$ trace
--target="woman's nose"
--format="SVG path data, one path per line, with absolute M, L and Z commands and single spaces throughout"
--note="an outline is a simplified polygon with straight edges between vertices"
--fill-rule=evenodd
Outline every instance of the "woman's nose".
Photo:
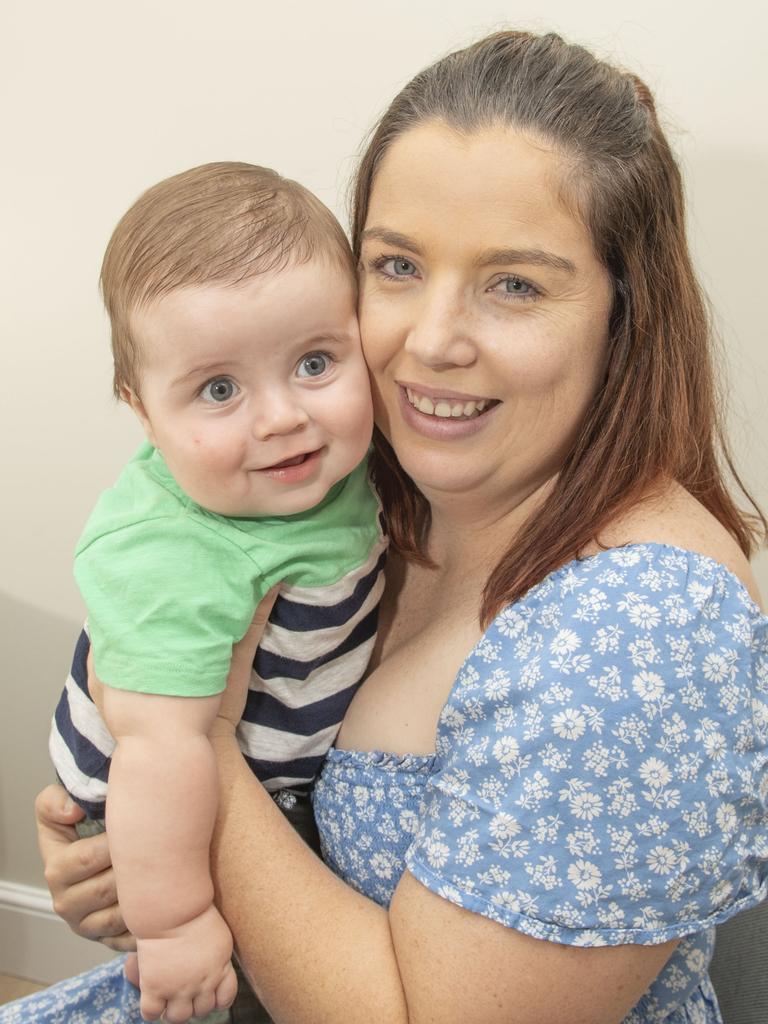
M 463 303 L 445 296 L 437 295 L 425 297 L 409 330 L 404 348 L 423 364 L 432 368 L 452 366 L 469 366 L 475 361 L 477 353 L 468 311 Z
M 259 440 L 265 440 L 271 437 L 290 434 L 302 428 L 308 423 L 310 418 L 304 407 L 289 396 L 277 393 L 273 393 L 258 400 L 258 404 L 252 422 L 252 433 Z

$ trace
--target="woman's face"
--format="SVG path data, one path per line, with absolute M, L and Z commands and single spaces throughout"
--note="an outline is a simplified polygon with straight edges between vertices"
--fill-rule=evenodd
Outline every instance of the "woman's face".
M 518 504 L 557 473 L 601 381 L 605 366 L 612 291 L 608 275 L 595 254 L 589 232 L 559 199 L 562 161 L 550 148 L 512 129 L 497 127 L 462 136 L 439 121 L 407 131 L 388 150 L 375 179 L 363 237 L 360 316 L 364 351 L 372 373 L 377 423 L 395 448 L 402 465 L 429 499 L 472 492 L 490 510 Z

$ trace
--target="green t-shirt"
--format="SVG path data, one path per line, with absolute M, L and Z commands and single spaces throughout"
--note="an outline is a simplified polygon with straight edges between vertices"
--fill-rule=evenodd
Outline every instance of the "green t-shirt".
M 224 690 L 233 645 L 245 634 L 257 604 L 272 586 L 280 582 L 308 588 L 330 586 L 364 562 L 379 539 L 378 503 L 369 483 L 365 459 L 351 474 L 335 485 L 320 504 L 305 512 L 289 516 L 228 518 L 205 510 L 190 499 L 177 485 L 158 450 L 145 442 L 127 466 L 115 485 L 102 494 L 77 545 L 74 573 L 87 607 L 97 675 L 107 685 L 132 691 L 170 695 L 208 696 Z

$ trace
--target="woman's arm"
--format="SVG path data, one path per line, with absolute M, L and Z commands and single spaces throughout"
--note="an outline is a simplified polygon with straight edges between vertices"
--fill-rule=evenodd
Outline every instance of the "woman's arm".
M 436 897 L 406 872 L 399 885 L 389 913 L 339 880 L 294 834 L 269 797 L 243 763 L 230 725 L 218 729 L 213 740 L 219 761 L 221 788 L 219 819 L 213 841 L 213 869 L 219 905 L 234 934 L 238 954 L 261 999 L 278 1022 L 390 1022 L 396 1024 L 425 1024 L 430 1021 L 493 1024 L 614 1024 L 622 1020 L 657 975 L 676 945 L 674 941 L 656 946 L 621 946 L 581 949 L 532 938 Z
M 406 872 L 397 889 L 389 912 L 343 883 L 299 839 L 244 762 L 234 735 L 244 705 L 249 668 L 262 624 L 258 621 L 233 656 L 229 685 L 211 738 L 219 765 L 219 816 L 212 843 L 212 868 L 218 904 L 232 930 L 239 957 L 256 990 L 277 1022 L 368 1024 L 425 1024 L 429 1022 L 472 1024 L 618 1024 L 658 974 L 675 947 L 676 941 L 654 946 L 630 945 L 585 949 L 534 939 L 435 896 Z

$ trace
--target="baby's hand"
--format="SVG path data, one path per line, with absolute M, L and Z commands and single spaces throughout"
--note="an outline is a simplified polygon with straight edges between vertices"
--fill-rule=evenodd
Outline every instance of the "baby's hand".
M 170 931 L 162 937 L 138 939 L 138 965 L 141 994 L 140 1011 L 144 1020 L 155 1021 L 162 1017 L 169 1024 L 184 1024 L 192 1017 L 202 1017 L 216 1009 L 226 1009 L 233 1003 L 237 989 L 237 980 L 231 964 L 232 946 L 231 932 L 213 905 L 189 922 Z

